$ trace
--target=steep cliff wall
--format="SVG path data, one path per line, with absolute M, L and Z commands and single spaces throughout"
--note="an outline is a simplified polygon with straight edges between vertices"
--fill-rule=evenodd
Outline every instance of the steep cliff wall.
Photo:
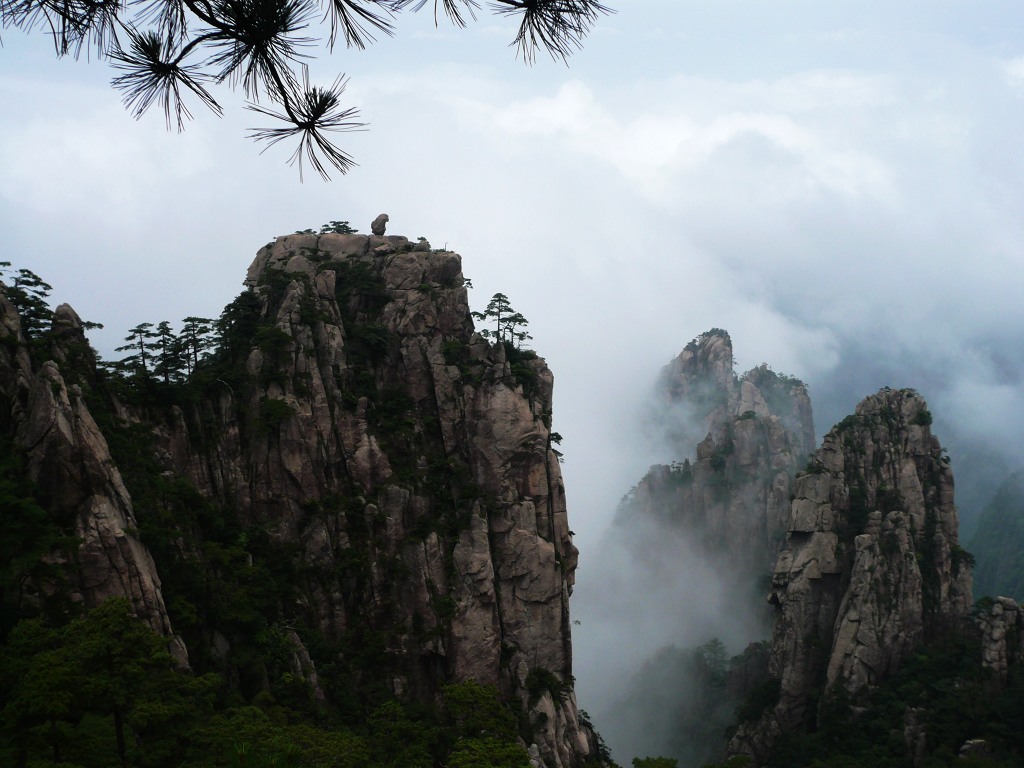
M 815 441 L 810 398 L 803 383 L 792 377 L 774 373 L 765 362 L 737 378 L 731 338 L 725 330 L 716 328 L 702 334 L 687 344 L 683 350 L 661 373 L 660 387 L 664 398 L 671 404 L 684 409 L 685 417 L 674 440 L 678 448 L 685 450 L 736 417 L 751 413 L 761 418 L 775 417 L 793 436 L 796 453 L 805 456 L 814 448 Z
M 755 719 L 741 725 L 729 748 L 763 760 L 778 737 L 815 718 L 815 703 L 840 690 L 852 696 L 890 676 L 916 647 L 960 625 L 971 604 L 971 576 L 967 557 L 958 544 L 952 473 L 937 438 L 930 431 L 931 416 L 923 399 L 912 390 L 884 390 L 864 400 L 850 416 L 830 431 L 805 472 L 796 478 L 785 546 L 775 567 L 770 598 L 776 613 L 769 658 L 769 683 L 774 695 L 764 697 L 765 710 Z
M 1024 610 L 1014 599 L 1003 597 L 979 600 L 979 609 L 973 618 L 981 636 L 981 663 L 983 668 L 991 672 L 998 687 L 1006 685 L 1011 669 L 1020 669 L 1020 665 L 1024 658 Z
M 793 478 L 814 446 L 810 401 L 804 384 L 761 365 L 739 377 L 735 374 L 731 339 L 724 330 L 714 329 L 692 340 L 660 373 L 654 409 L 655 431 L 661 434 L 666 463 L 653 466 L 621 503 L 611 537 L 604 544 L 610 561 L 626 562 L 608 581 L 599 601 L 609 617 L 629 616 L 637 625 L 652 629 L 638 639 L 623 631 L 624 658 L 643 655 L 606 701 L 588 705 L 602 724 L 602 731 L 620 762 L 658 752 L 677 759 L 682 767 L 699 766 L 718 757 L 725 746 L 723 734 L 750 680 L 763 665 L 764 653 L 754 647 L 731 665 L 727 655 L 768 636 L 770 612 L 765 603 L 766 579 L 784 536 Z
M 256 343 L 244 352 L 247 376 L 239 391 L 224 391 L 196 421 L 217 424 L 212 450 L 194 451 L 196 436 L 186 417 L 166 431 L 166 448 L 172 467 L 205 493 L 230 501 L 286 541 L 300 543 L 302 559 L 314 568 L 302 610 L 334 639 L 367 622 L 382 635 L 395 694 L 436 695 L 443 681 L 474 679 L 520 697 L 536 728 L 540 757 L 551 766 L 568 765 L 589 751 L 580 731 L 573 696 L 540 684 L 552 679 L 571 686 L 571 641 L 568 605 L 577 559 L 567 522 L 564 487 L 550 440 L 552 375 L 537 356 L 490 343 L 474 333 L 458 254 L 415 249 L 405 238 L 329 234 L 286 236 L 260 251 L 246 278 L 258 299 Z M 352 558 L 362 558 L 365 569 L 352 568 Z M 281 416 L 268 424 L 269 405 Z
M 84 381 L 119 446 L 112 454 L 77 385 L 65 383 L 60 370 L 68 355 L 77 355 L 75 371 L 91 370 L 79 322 L 69 307 L 58 310 L 55 325 L 71 342 L 49 351 L 55 362 L 32 363 L 11 306 L 0 301 L 6 344 L 0 346 L 0 390 L 6 409 L 0 416 L 28 453 L 32 476 L 45 491 L 47 506 L 74 514 L 80 543 L 72 570 L 87 604 L 123 594 L 152 627 L 170 636 L 172 619 L 197 670 L 218 670 L 233 678 L 246 696 L 275 685 L 276 672 L 253 657 L 253 647 L 278 647 L 285 666 L 341 707 L 391 698 L 437 705 L 447 683 L 473 680 L 494 686 L 521 711 L 520 728 L 535 761 L 553 768 L 577 764 L 595 751 L 594 732 L 580 724 L 573 689 L 569 604 L 578 556 L 568 525 L 564 487 L 550 439 L 553 376 L 541 358 L 509 343 L 492 344 L 474 332 L 459 255 L 396 237 L 326 234 L 283 236 L 260 250 L 246 277 L 247 290 L 226 308 L 218 324 L 218 349 L 178 384 L 136 368 L 111 398 L 103 385 Z M 173 600 L 165 607 L 155 561 L 141 541 L 148 541 Z
M 79 318 L 69 306 L 61 305 L 54 314 L 54 347 L 46 350 L 53 359 L 34 365 L 17 311 L 0 290 L 0 432 L 27 456 L 27 472 L 50 516 L 79 541 L 70 552 L 53 552 L 51 558 L 72 561 L 65 572 L 70 599 L 92 607 L 115 595 L 128 598 L 136 614 L 157 631 L 172 636 L 172 629 L 161 590 L 161 582 L 151 555 L 139 539 L 132 503 L 106 442 L 83 399 L 81 386 L 66 382 L 56 361 L 86 346 Z M 174 652 L 183 663 L 186 657 L 184 646 L 174 637 Z

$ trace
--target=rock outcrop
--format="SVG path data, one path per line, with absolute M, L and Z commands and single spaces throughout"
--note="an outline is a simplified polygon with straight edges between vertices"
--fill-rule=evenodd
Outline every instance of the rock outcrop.
M 651 648 L 647 661 L 604 705 L 594 704 L 605 737 L 618 755 L 666 754 L 684 765 L 698 765 L 718 758 L 725 747 L 723 733 L 732 720 L 733 711 L 764 665 L 764 649 L 753 644 L 729 670 L 723 638 L 734 653 L 768 635 L 770 612 L 764 601 L 765 580 L 784 537 L 794 474 L 804 465 L 814 441 L 810 401 L 805 386 L 795 378 L 777 374 L 764 364 L 738 377 L 735 373 L 731 339 L 723 329 L 713 329 L 690 342 L 661 372 L 654 416 L 672 462 L 653 466 L 620 504 L 612 539 L 604 544 L 612 554 L 622 548 L 632 559 L 623 587 L 603 600 L 618 612 L 645 617 L 664 632 L 666 648 Z M 637 595 L 644 595 L 650 605 L 636 610 Z M 708 663 L 712 647 L 723 657 Z M 650 690 L 656 677 L 664 688 Z M 675 637 L 664 627 L 674 625 Z
M 981 663 L 983 668 L 991 672 L 998 687 L 1005 684 L 1012 668 L 1024 661 L 1024 610 L 1014 599 L 1003 597 L 983 599 L 979 601 L 979 609 L 972 618 L 980 631 L 982 656 Z
M 668 438 L 680 461 L 653 467 L 637 486 L 620 511 L 621 521 L 638 515 L 687 532 L 689 538 L 698 540 L 706 552 L 726 559 L 732 572 L 754 581 L 772 565 L 787 522 L 792 479 L 814 446 L 813 418 L 806 387 L 797 379 L 772 372 L 765 363 L 738 377 L 734 374 L 731 338 L 726 332 L 716 328 L 692 341 L 662 372 L 663 411 L 670 414 Z
M 729 747 L 732 752 L 750 754 L 760 764 L 779 735 L 793 730 L 814 716 L 815 702 L 840 688 L 850 697 L 890 676 L 916 647 L 963 623 L 971 604 L 970 560 L 959 546 L 951 469 L 939 441 L 930 431 L 931 416 L 923 399 L 913 390 L 884 390 L 864 400 L 852 415 L 831 430 L 807 467 L 795 480 L 785 545 L 776 562 L 769 599 L 776 612 L 769 657 L 769 682 L 778 694 L 757 719 L 741 724 Z M 1000 632 L 993 624 L 993 638 Z
M 569 531 L 560 467 L 550 445 L 552 375 L 537 356 L 487 341 L 474 332 L 458 254 L 417 250 L 404 236 L 329 235 L 284 237 L 260 251 L 248 273 L 264 334 L 276 339 L 273 348 L 253 346 L 244 362 L 253 384 L 246 389 L 245 418 L 235 419 L 231 393 L 223 393 L 208 412 L 221 422 L 212 462 L 191 462 L 193 435 L 184 418 L 165 434 L 165 448 L 174 469 L 206 494 L 237 499 L 258 520 L 273 524 L 279 538 L 301 543 L 304 558 L 322 575 L 308 585 L 309 601 L 300 608 L 332 638 L 342 638 L 366 621 L 384 637 L 392 692 L 432 699 L 446 681 L 478 680 L 519 698 L 534 724 L 539 760 L 552 767 L 573 764 L 591 752 L 590 734 L 579 726 L 574 696 L 536 687 L 537 679 L 571 682 L 571 643 L 568 605 L 578 556 Z M 358 554 L 367 568 L 352 581 L 335 576 Z M 253 416 L 277 402 L 283 418 L 261 428 Z
M 390 561 L 400 567 L 370 569 L 368 592 L 344 611 L 337 607 L 350 599 L 341 583 L 324 583 L 306 608 L 335 633 L 343 633 L 362 613 L 393 627 L 394 689 L 426 693 L 441 683 L 421 670 L 443 668 L 447 680 L 473 679 L 525 695 L 527 678 L 537 669 L 570 680 L 571 656 L 568 605 L 577 559 L 568 526 L 564 491 L 557 458 L 550 448 L 552 375 L 540 358 L 488 342 L 473 332 L 459 255 L 448 252 L 414 252 L 405 237 L 287 236 L 260 252 L 249 273 L 264 320 L 281 342 L 273 360 L 260 348 L 251 350 L 245 367 L 258 379 L 271 372 L 275 379 L 250 389 L 248 414 L 270 401 L 287 405 L 288 416 L 248 444 L 248 455 L 217 451 L 220 461 L 211 468 L 185 463 L 175 468 L 206 492 L 241 498 L 259 519 L 274 521 L 281 535 L 304 543 L 307 558 L 327 571 L 352 548 L 352 511 L 379 531 L 379 543 L 370 547 L 370 562 Z M 555 701 L 550 691 L 531 705 L 546 725 L 539 753 L 550 766 L 568 764 L 579 754 L 579 733 L 573 700 Z M 349 500 L 345 527 L 329 516 L 311 521 L 304 510 L 340 495 Z M 222 445 L 236 445 L 252 425 L 225 422 Z M 169 454 L 187 456 L 188 432 L 169 433 Z
M 306 681 L 315 696 L 331 696 L 340 679 L 356 691 L 382 691 L 401 699 L 437 705 L 445 684 L 471 680 L 497 687 L 506 700 L 518 701 L 531 754 L 551 768 L 578 764 L 597 748 L 593 731 L 579 722 L 573 690 L 569 605 L 578 555 L 569 530 L 564 487 L 550 435 L 553 376 L 542 359 L 511 344 L 492 344 L 474 331 L 459 254 L 411 244 L 406 237 L 332 234 L 283 236 L 259 251 L 245 278 L 247 290 L 226 308 L 218 324 L 219 348 L 175 397 L 171 383 L 143 377 L 139 391 L 165 394 L 114 400 L 112 421 L 135 441 L 137 458 L 149 462 L 134 503 L 77 384 L 64 383 L 60 363 L 83 359 L 82 325 L 69 307 L 56 312 L 54 337 L 71 341 L 34 369 L 11 306 L 0 300 L 1 331 L 14 341 L 0 347 L 0 392 L 9 406 L 0 418 L 22 445 L 50 508 L 76 517 L 78 587 L 87 604 L 123 594 L 155 630 L 173 635 L 153 559 L 138 538 L 136 521 L 170 520 L 172 534 L 161 539 L 161 566 L 202 579 L 217 578 L 240 556 L 237 574 L 287 572 L 269 610 L 282 617 L 274 627 L 288 674 Z M 252 639 L 250 623 L 185 603 L 191 623 L 181 630 L 195 663 L 214 669 Z M 303 639 L 313 636 L 320 642 L 319 661 L 334 668 L 334 683 L 324 679 Z M 194 542 L 214 529 L 238 531 L 206 548 Z M 243 544 L 250 535 L 261 537 L 261 562 Z M 256 691 L 268 672 L 255 668 Z
M 39 489 L 40 498 L 52 517 L 79 540 L 73 555 L 74 567 L 69 569 L 71 599 L 92 607 L 115 595 L 128 598 L 136 614 L 155 630 L 172 637 L 172 647 L 180 661 L 186 661 L 185 647 L 174 636 L 161 591 L 161 582 L 151 554 L 139 539 L 133 505 L 103 435 L 87 407 L 80 385 L 67 383 L 54 360 L 34 364 L 28 351 L 30 342 L 23 335 L 17 311 L 0 289 L 0 403 L 4 404 L 0 422 L 15 446 L 26 453 L 28 475 Z M 54 359 L 66 359 L 87 347 L 79 317 L 64 304 L 54 313 L 55 346 L 51 351 Z

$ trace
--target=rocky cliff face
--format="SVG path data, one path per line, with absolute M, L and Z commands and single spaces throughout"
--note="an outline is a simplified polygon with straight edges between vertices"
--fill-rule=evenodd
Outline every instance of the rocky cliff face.
M 931 416 L 923 399 L 912 390 L 884 390 L 862 401 L 855 412 L 829 432 L 807 469 L 795 479 L 786 542 L 775 566 L 770 599 L 776 613 L 769 658 L 769 684 L 777 694 L 758 718 L 741 725 L 730 745 L 731 751 L 750 754 L 760 763 L 777 737 L 814 717 L 815 702 L 840 688 L 852 696 L 892 674 L 914 648 L 961 623 L 971 604 L 971 575 L 967 557 L 958 544 L 952 473 L 938 440 L 930 431 Z
M 128 598 L 137 615 L 157 631 L 171 637 L 172 629 L 162 595 L 160 579 L 150 553 L 138 538 L 133 506 L 118 469 L 113 463 L 106 441 L 84 401 L 81 386 L 65 381 L 57 362 L 85 345 L 80 319 L 68 305 L 59 306 L 54 316 L 57 343 L 50 351 L 54 359 L 33 367 L 16 309 L 0 291 L 0 426 L 27 455 L 29 477 L 38 486 L 41 499 L 52 516 L 79 540 L 71 556 L 73 567 L 67 569 L 71 599 L 92 607 L 115 595 Z M 176 637 L 171 641 L 177 657 L 184 663 L 186 656 L 185 648 Z
M 764 602 L 767 574 L 783 539 L 793 478 L 814 446 L 810 403 L 805 386 L 796 379 L 774 373 L 765 364 L 737 377 L 730 336 L 715 328 L 691 341 L 660 374 L 655 416 L 670 464 L 654 465 L 620 504 L 612 539 L 604 543 L 610 561 L 627 556 L 631 565 L 613 576 L 601 599 L 611 616 L 628 615 L 656 630 L 634 644 L 648 652 L 646 661 L 602 703 L 593 704 L 608 743 L 625 764 L 631 755 L 666 754 L 688 767 L 716 759 L 724 748 L 723 734 L 748 682 L 762 667 L 764 654 L 753 648 L 729 670 L 728 653 L 767 636 L 770 614 Z
M 238 531 L 263 538 L 271 561 L 239 567 L 287 571 L 275 611 L 294 657 L 292 666 L 318 689 L 327 685 L 292 626 L 306 627 L 332 654 L 330 666 L 345 670 L 345 683 L 423 702 L 437 702 L 444 683 L 472 680 L 496 686 L 526 714 L 534 759 L 554 768 L 576 764 L 594 750 L 593 733 L 579 723 L 573 689 L 569 601 L 578 557 L 568 525 L 560 466 L 550 444 L 552 375 L 538 356 L 503 343 L 493 345 L 473 331 L 459 255 L 396 237 L 328 234 L 285 236 L 261 249 L 246 276 L 247 289 L 220 318 L 221 345 L 216 357 L 196 370 L 185 395 L 117 407 L 124 428 L 144 432 L 158 479 L 133 507 L 102 436 L 75 388 L 66 386 L 55 363 L 33 371 L 24 352 L 8 346 L 0 382 L 35 475 L 61 505 L 78 516 L 83 596 L 91 603 L 111 594 L 128 594 L 140 615 L 165 634 L 172 633 L 153 561 L 134 533 L 135 523 L 163 515 L 177 520 L 181 536 L 160 543 L 164 559 L 205 579 L 227 570 L 224 545 L 209 551 L 189 542 L 198 528 Z M 196 659 L 226 659 L 246 640 L 243 628 L 213 611 L 207 620 L 216 628 L 183 632 Z M 16 318 L 5 312 L 5 332 L 17 334 Z
M 733 350 L 730 335 L 722 329 L 713 329 L 693 339 L 661 373 L 661 388 L 663 395 L 670 404 L 683 409 L 684 419 L 675 441 L 677 445 L 685 449 L 703 439 L 707 433 L 719 431 L 724 424 L 739 416 L 751 413 L 760 418 L 775 417 L 793 436 L 796 453 L 806 456 L 814 447 L 815 442 L 811 404 L 806 388 L 799 380 L 789 376 L 776 374 L 764 363 L 738 377 L 734 372 Z
M 1013 598 L 999 597 L 979 602 L 979 609 L 973 619 L 980 632 L 982 656 L 981 661 L 982 667 L 990 671 L 998 686 L 1005 685 L 1012 667 L 1018 667 L 1024 659 L 1024 610 Z
M 668 412 L 677 414 L 669 431 L 673 450 L 680 456 L 693 456 L 671 464 L 652 467 L 619 514 L 622 519 L 637 515 L 658 520 L 698 538 L 704 551 L 728 559 L 729 569 L 754 579 L 770 567 L 787 520 L 792 478 L 815 444 L 810 401 L 805 386 L 795 378 L 779 375 L 762 365 L 738 377 L 733 371 L 732 345 L 728 333 L 716 329 L 697 338 L 661 373 L 661 385 Z
M 259 253 L 246 278 L 259 298 L 259 317 L 275 340 L 272 348 L 251 348 L 245 366 L 252 379 L 242 420 L 229 415 L 232 406 L 223 396 L 218 403 L 224 416 L 214 461 L 202 467 L 179 459 L 174 466 L 205 492 L 233 498 L 260 520 L 273 521 L 278 536 L 301 542 L 305 557 L 322 575 L 339 572 L 368 533 L 366 580 L 357 589 L 337 576 L 312 580 L 306 610 L 335 636 L 366 617 L 387 631 L 394 692 L 435 693 L 441 681 L 475 679 L 519 696 L 536 724 L 540 757 L 550 766 L 566 765 L 587 754 L 588 745 L 579 728 L 574 698 L 548 689 L 527 691 L 535 680 L 571 681 L 571 642 L 568 604 L 578 555 L 568 528 L 563 483 L 550 442 L 552 375 L 541 359 L 489 344 L 474 333 L 458 254 L 415 250 L 405 238 L 348 235 L 282 237 Z M 166 436 L 171 456 L 189 457 L 190 433 L 183 422 Z M 262 431 L 252 415 L 267 411 L 267 403 L 282 403 L 287 415 Z M 329 507 L 343 497 L 344 510 Z

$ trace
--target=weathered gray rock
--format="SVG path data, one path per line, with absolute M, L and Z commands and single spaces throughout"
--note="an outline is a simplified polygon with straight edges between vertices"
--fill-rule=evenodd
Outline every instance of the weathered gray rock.
M 169 636 L 172 650 L 183 664 L 188 657 L 184 647 L 173 634 L 162 596 L 159 576 L 151 555 L 138 538 L 132 502 L 108 450 L 107 443 L 85 403 L 79 385 L 67 385 L 55 361 L 46 361 L 33 369 L 13 306 L 0 290 L 0 335 L 11 339 L 0 354 L 0 386 L 3 403 L 9 405 L 3 421 L 27 456 L 29 477 L 37 484 L 48 512 L 57 520 L 73 520 L 75 536 L 81 541 L 69 571 L 74 597 L 93 607 L 111 597 L 126 597 L 137 615 L 157 631 Z M 66 304 L 54 311 L 54 358 L 64 361 L 88 349 L 77 314 Z
M 665 579 L 673 579 L 681 616 L 701 615 L 685 596 L 695 595 L 718 606 L 701 632 L 736 639 L 764 637 L 769 632 L 771 611 L 764 601 L 764 582 L 785 536 L 793 478 L 813 447 L 814 432 L 807 388 L 796 379 L 776 374 L 764 364 L 740 376 L 735 375 L 731 339 L 725 331 L 716 328 L 692 340 L 661 373 L 659 399 L 654 415 L 673 463 L 653 466 L 620 505 L 613 547 L 627 547 L 635 562 L 631 569 L 634 594 L 624 589 L 619 600 L 624 608 L 650 587 L 664 589 Z M 688 661 L 677 666 L 678 672 L 665 673 L 673 685 L 653 692 L 649 688 L 661 684 L 638 673 L 617 703 L 599 714 L 607 738 L 619 753 L 649 748 L 694 764 L 719 758 L 732 711 L 761 680 L 767 660 L 756 645 L 748 649 L 727 682 L 728 696 L 715 695 L 714 706 L 697 705 L 713 694 Z M 665 669 L 665 660 L 658 651 L 644 664 L 644 669 Z
M 769 600 L 776 612 L 769 657 L 769 675 L 780 683 L 779 702 L 755 721 L 743 724 L 730 744 L 731 752 L 751 754 L 759 764 L 779 734 L 795 728 L 803 719 L 817 692 L 838 686 L 853 694 L 890 676 L 914 648 L 962 622 L 971 604 L 971 575 L 967 559 L 959 546 L 952 472 L 937 438 L 932 435 L 926 403 L 915 391 L 886 389 L 860 403 L 855 413 L 832 430 L 812 458 L 808 471 L 796 477 L 786 544 L 776 563 Z
M 385 234 L 386 226 L 389 220 L 388 214 L 382 213 L 377 216 L 371 223 L 371 233 L 378 236 L 382 236 Z
M 229 361 L 233 375 L 219 378 L 189 405 L 147 409 L 114 404 L 127 423 L 151 430 L 163 479 L 191 486 L 246 530 L 257 528 L 297 561 L 294 595 L 285 609 L 338 647 L 356 647 L 368 636 L 379 646 L 377 663 L 353 672 L 388 685 L 396 696 L 435 704 L 445 683 L 472 679 L 497 686 L 505 698 L 519 700 L 535 734 L 533 753 L 548 768 L 576 765 L 595 750 L 594 732 L 579 722 L 573 690 L 569 603 L 578 556 L 569 528 L 560 466 L 550 444 L 553 377 L 542 359 L 518 351 L 514 368 L 503 345 L 492 346 L 474 331 L 458 254 L 418 249 L 403 236 L 383 236 L 384 214 L 372 235 L 288 235 L 261 248 L 244 278 L 254 300 L 235 304 L 251 334 L 234 339 Z M 157 630 L 173 637 L 152 558 L 137 538 L 133 504 L 78 384 L 61 373 L 89 369 L 80 318 L 66 305 L 55 312 L 54 360 L 35 367 L 25 349 L 17 314 L 0 294 L 0 423 L 27 450 L 31 475 L 46 490 L 48 507 L 71 520 L 82 543 L 75 559 L 75 590 L 88 606 L 115 595 L 129 598 L 137 614 Z M 309 683 L 315 695 L 330 695 L 298 633 L 283 626 L 291 673 Z M 240 639 L 215 619 L 203 641 L 210 657 L 227 661 Z M 554 691 L 536 691 L 537 678 L 549 681 Z M 185 558 L 203 558 L 202 551 L 182 551 Z M 347 663 L 343 652 L 331 662 Z
M 726 332 L 716 329 L 693 340 L 661 373 L 666 412 L 677 414 L 668 438 L 679 456 L 686 456 L 696 445 L 695 460 L 686 459 L 671 466 L 655 466 L 638 484 L 631 500 L 619 513 L 624 524 L 633 514 L 657 520 L 697 537 L 710 554 L 728 558 L 740 580 L 753 581 L 772 566 L 788 520 L 792 479 L 813 447 L 813 424 L 807 388 L 796 379 L 775 374 L 764 364 L 739 377 L 734 374 L 731 340 Z
M 927 722 L 926 717 L 922 717 L 922 713 L 920 709 L 909 706 L 904 713 L 903 724 L 903 737 L 912 765 L 916 767 L 922 765 L 927 748 Z
M 525 354 L 514 376 L 503 345 L 493 346 L 474 332 L 458 253 L 416 250 L 406 237 L 383 235 L 384 214 L 373 235 L 289 235 L 261 248 L 244 281 L 259 299 L 259 316 L 279 341 L 274 348 L 254 343 L 243 363 L 249 380 L 244 390 L 226 391 L 157 429 L 159 447 L 168 471 L 214 499 L 229 500 L 251 523 L 267 527 L 277 540 L 300 546 L 300 558 L 317 575 L 301 586 L 306 602 L 296 608 L 330 640 L 339 640 L 355 627 L 370 626 L 384 639 L 388 669 L 380 669 L 396 694 L 434 702 L 445 682 L 476 679 L 519 699 L 537 723 L 537 755 L 550 768 L 572 765 L 594 749 L 591 731 L 580 726 L 573 694 L 558 699 L 548 691 L 531 704 L 525 678 L 536 669 L 570 682 L 572 673 L 569 601 L 578 556 L 568 524 L 564 486 L 550 437 L 553 377 L 542 359 Z M 284 416 L 270 426 L 257 420 L 268 401 Z
M 1011 667 L 1024 661 L 1024 611 L 1014 599 L 1003 597 L 979 601 L 980 609 L 973 618 L 980 630 L 982 653 L 982 666 L 992 672 L 996 684 L 1000 686 L 1006 682 Z

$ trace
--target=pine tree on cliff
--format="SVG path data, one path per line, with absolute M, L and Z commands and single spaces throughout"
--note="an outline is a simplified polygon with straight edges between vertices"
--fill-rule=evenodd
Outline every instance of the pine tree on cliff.
M 299 140 L 289 162 L 298 164 L 301 173 L 304 158 L 327 180 L 329 166 L 345 174 L 354 164 L 352 157 L 329 141 L 329 133 L 358 130 L 366 124 L 357 121 L 358 109 L 342 105 L 346 79 L 340 74 L 329 87 L 310 84 L 305 64 L 297 76 L 295 65 L 319 39 L 308 32 L 314 21 L 327 22 L 326 45 L 330 51 L 340 37 L 348 48 L 363 49 L 379 33 L 394 35 L 394 15 L 407 9 L 420 10 L 428 0 L 155 0 L 145 3 L 124 3 L 119 0 L 75 0 L 54 3 L 47 0 L 4 0 L 0 5 L 3 25 L 52 35 L 57 57 L 85 54 L 109 61 L 121 73 L 112 81 L 135 118 L 158 102 L 164 109 L 168 128 L 174 123 L 180 132 L 192 115 L 184 96 L 220 115 L 223 109 L 207 87 L 213 84 L 241 85 L 251 110 L 284 124 L 280 127 L 254 130 L 249 136 L 270 146 L 284 140 Z M 525 61 L 532 62 L 539 47 L 555 58 L 566 59 L 580 44 L 598 17 L 611 11 L 597 0 L 492 0 L 494 14 L 520 17 L 520 26 L 514 41 Z M 464 27 L 480 5 L 474 0 L 433 0 L 435 19 L 440 6 L 455 26 Z
M 159 338 L 158 333 L 153 330 L 153 323 L 143 322 L 131 329 L 125 339 L 126 344 L 116 348 L 116 352 L 131 352 L 116 364 L 119 369 L 137 374 L 148 374 L 155 354 L 159 348 L 159 342 L 154 340 Z
M 471 313 L 474 318 L 481 321 L 493 321 L 494 329 L 481 329 L 480 334 L 486 338 L 493 338 L 500 342 L 511 344 L 517 348 L 525 341 L 533 338 L 524 329 L 529 324 L 524 316 L 513 309 L 507 296 L 500 292 L 493 295 L 485 311 Z
M 214 331 L 214 323 L 213 319 L 191 316 L 184 318 L 182 328 L 178 338 L 187 375 L 191 375 L 201 360 L 208 356 L 215 346 Z
M 154 355 L 154 374 L 166 384 L 179 379 L 184 365 L 181 346 L 168 321 L 161 321 L 157 326 L 153 351 Z
M 26 337 L 33 338 L 49 329 L 53 316 L 53 311 L 49 308 L 48 299 L 52 287 L 32 271 L 24 268 L 18 269 L 12 276 L 5 274 L 11 266 L 11 262 L 3 261 L 0 265 L 0 275 L 7 284 L 6 294 L 17 310 L 21 319 L 21 328 Z

